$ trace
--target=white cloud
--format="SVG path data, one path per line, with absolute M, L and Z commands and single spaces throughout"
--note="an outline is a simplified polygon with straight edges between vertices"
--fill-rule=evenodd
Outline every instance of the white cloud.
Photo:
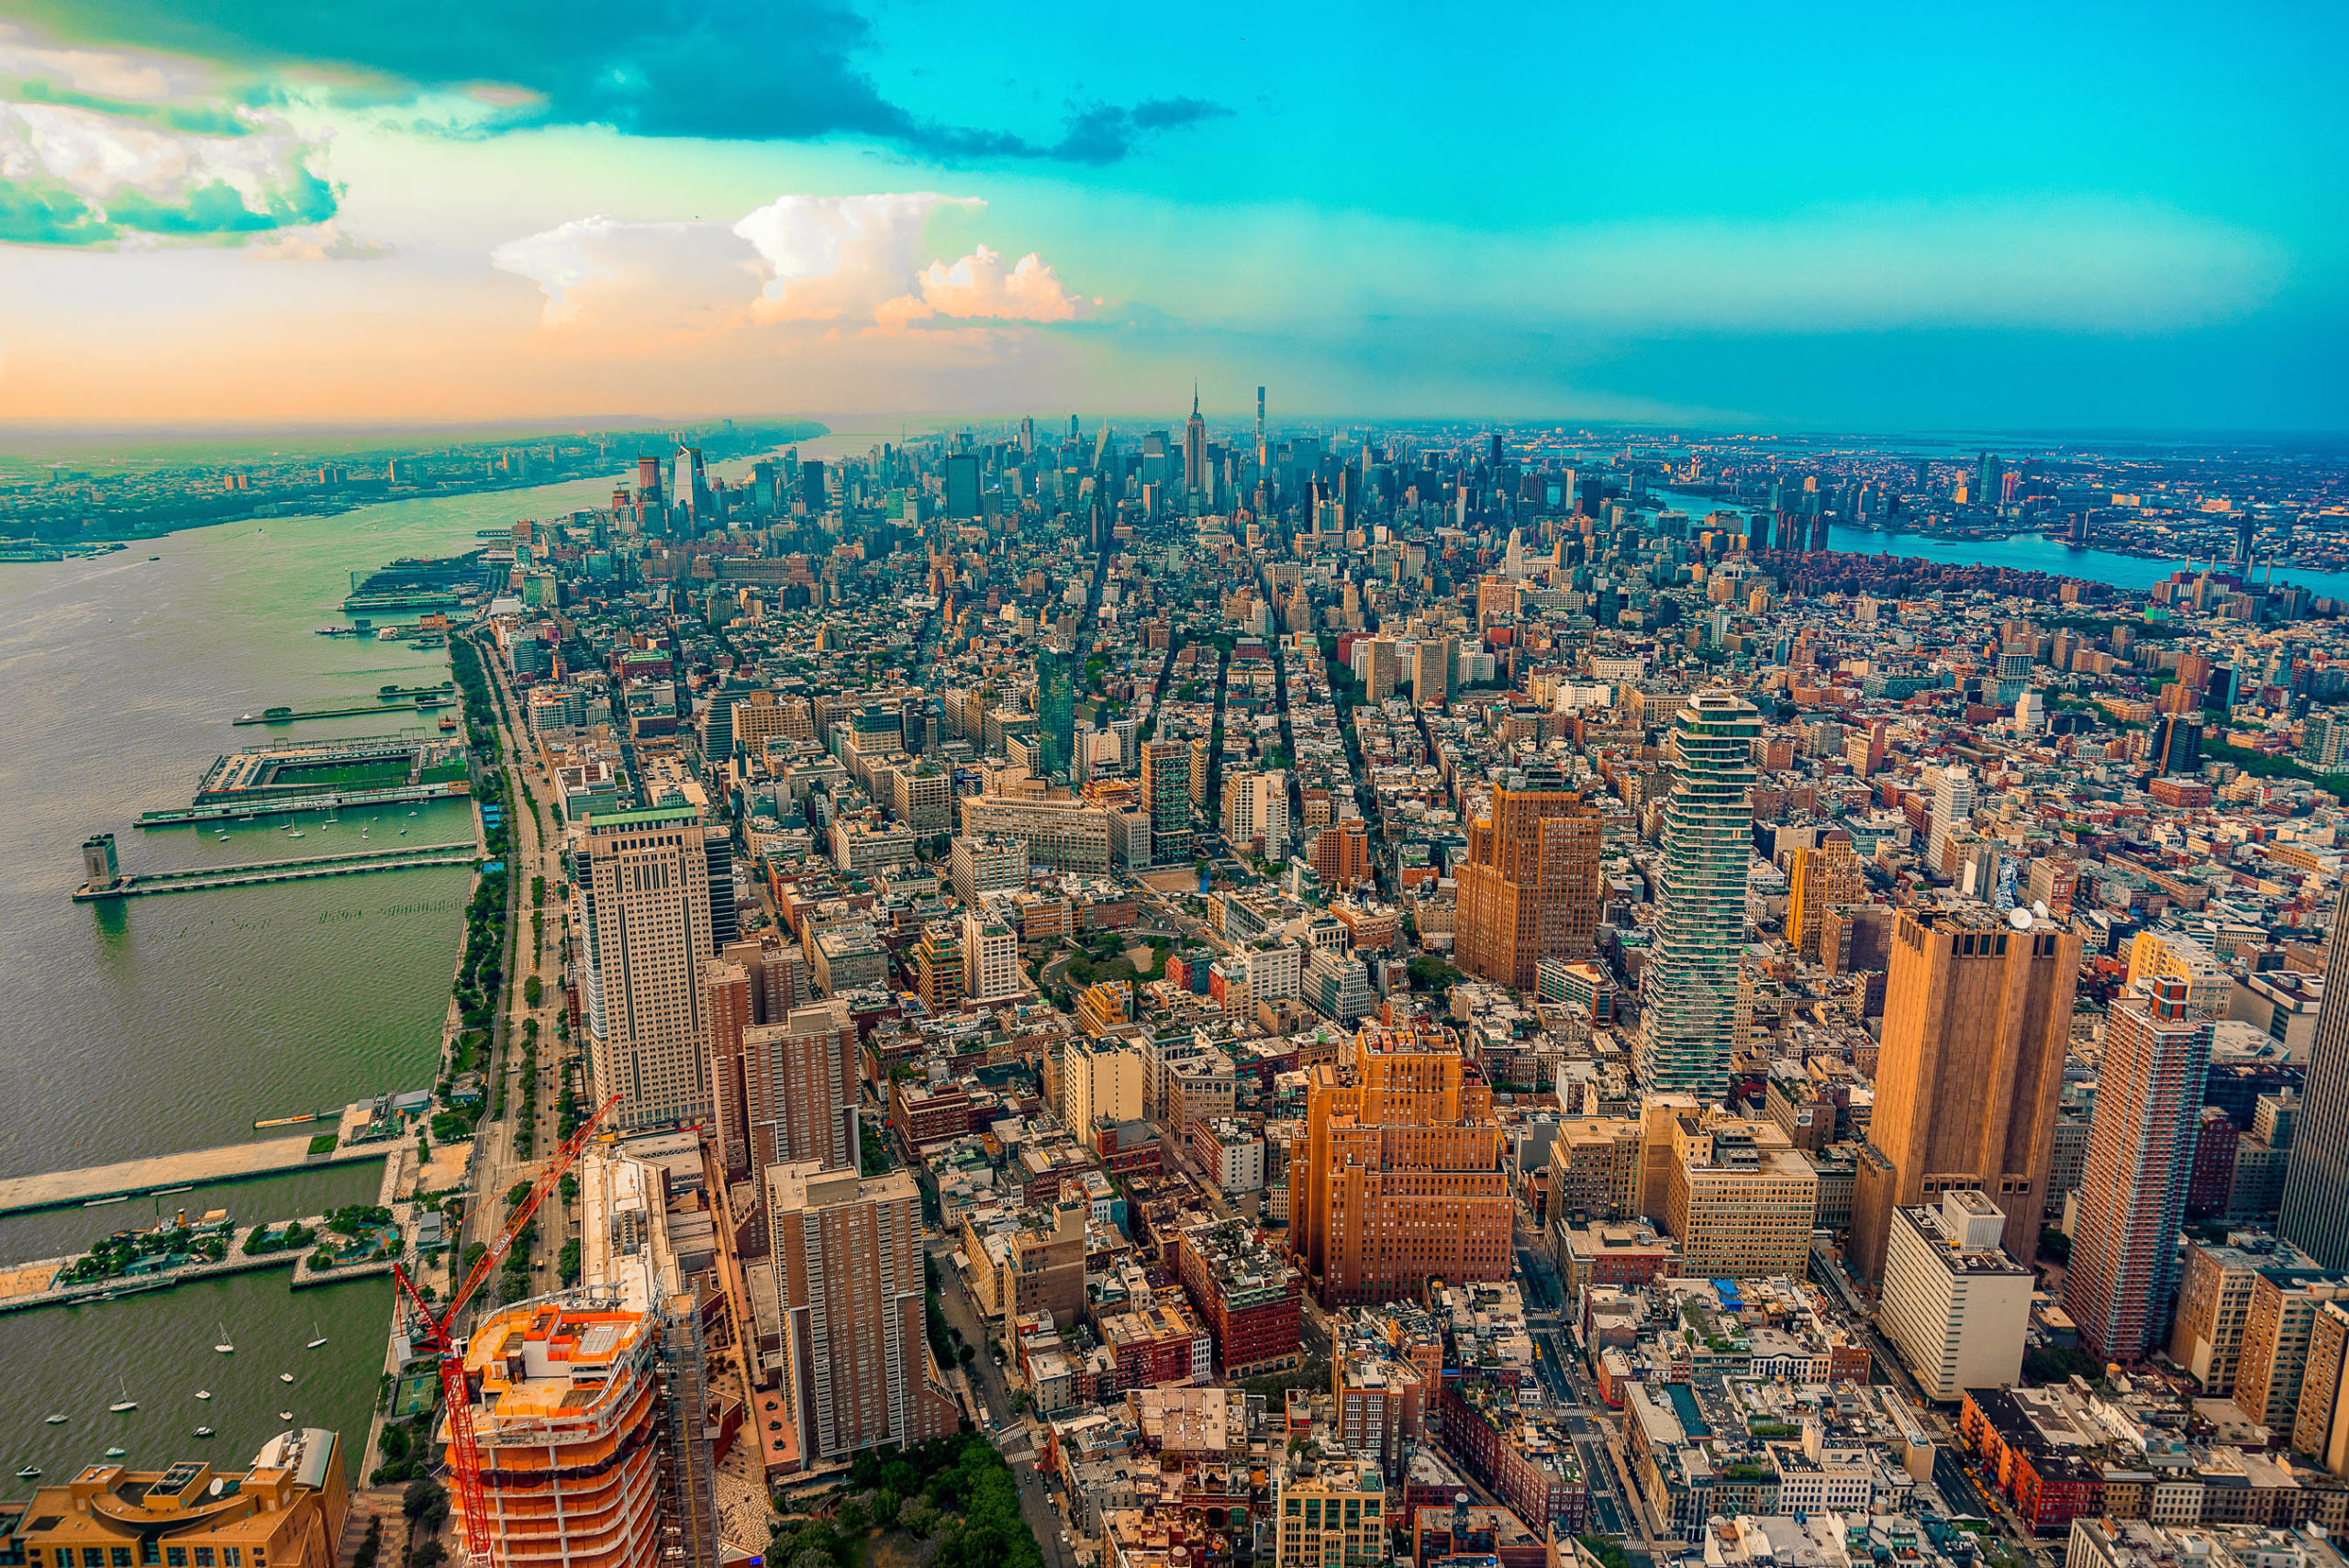
M 644 341 L 738 328 L 747 320 L 767 267 L 754 247 L 725 225 L 705 222 L 638 223 L 601 214 L 503 244 L 490 253 L 492 266 L 536 283 L 547 297 L 541 319 L 549 328 L 584 323 Z
M 785 195 L 730 225 L 713 222 L 637 223 L 605 216 L 578 220 L 499 246 L 491 252 L 492 266 L 535 282 L 546 297 L 542 324 L 583 333 L 617 350 L 682 330 L 770 329 L 788 339 L 892 333 L 933 321 L 978 331 L 1075 319 L 1091 310 L 1035 252 L 1008 266 L 1003 254 L 983 245 L 959 260 L 921 261 L 925 223 L 941 209 L 983 210 L 981 201 L 922 192 L 831 196 Z
M 918 274 L 919 292 L 889 302 L 882 306 L 878 316 L 884 327 L 897 328 L 940 317 L 963 321 L 1062 322 L 1081 318 L 1100 303 L 1071 294 L 1050 266 L 1032 251 L 1007 269 L 1004 255 L 980 244 L 973 253 L 952 263 L 933 261 Z
M 89 95 L 137 103 L 161 103 L 194 95 L 205 87 L 205 72 L 192 61 L 142 52 L 61 48 L 42 45 L 19 28 L 0 21 L 0 79 L 47 83 Z
M 307 145 L 289 128 L 254 116 L 252 133 L 239 136 L 206 135 L 166 129 L 82 106 L 37 103 L 0 103 L 0 178 L 17 183 L 52 182 L 98 205 L 129 191 L 161 205 L 178 205 L 193 191 L 218 183 L 234 190 L 257 212 L 301 179 Z

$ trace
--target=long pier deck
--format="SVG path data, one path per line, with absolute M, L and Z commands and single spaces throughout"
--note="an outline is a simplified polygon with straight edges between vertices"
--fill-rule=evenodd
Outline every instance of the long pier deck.
M 142 812 L 133 825 L 145 829 L 217 823 L 253 817 L 340 810 L 351 811 L 452 798 L 464 798 L 471 791 L 463 782 L 437 782 L 363 790 L 337 790 L 254 801 L 232 801 Z
M 294 1136 L 72 1170 L 0 1180 L 0 1215 L 90 1204 L 112 1198 L 136 1196 L 167 1189 L 232 1181 L 309 1167 L 384 1160 L 396 1147 L 391 1140 L 359 1144 L 340 1143 L 332 1151 L 311 1156 L 309 1136 Z
M 470 864 L 477 856 L 476 847 L 467 842 L 389 848 L 295 860 L 250 862 L 240 866 L 126 874 L 112 885 L 78 887 L 72 895 L 75 902 L 92 902 L 424 867 Z

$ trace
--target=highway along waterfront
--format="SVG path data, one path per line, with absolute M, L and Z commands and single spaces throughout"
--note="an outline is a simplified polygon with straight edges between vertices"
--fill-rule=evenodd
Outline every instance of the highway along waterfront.
M 11 826 L 0 841 L 0 1177 L 86 1166 L 286 1135 L 253 1122 L 427 1084 L 434 1065 L 473 872 L 458 864 L 75 904 L 83 838 L 114 832 L 126 873 L 217 868 L 472 840 L 472 805 L 461 799 L 319 815 L 137 830 L 140 812 L 188 806 L 207 767 L 260 735 L 230 721 L 298 695 L 306 705 L 377 707 L 381 687 L 430 687 L 451 677 L 447 649 L 314 632 L 341 623 L 352 571 L 475 548 L 478 530 L 564 512 L 609 495 L 607 477 L 522 491 L 399 502 L 325 517 L 269 519 L 182 531 L 104 558 L 0 566 L 0 681 L 10 695 L 10 742 L 0 753 Z M 283 1410 L 340 1430 L 356 1464 L 383 1361 L 391 1285 L 381 1279 L 295 1292 L 282 1269 L 85 1306 L 0 1315 L 0 1433 L 11 1434 L 0 1467 L 36 1463 L 52 1479 L 118 1445 L 142 1468 L 185 1457 L 248 1458 Z M 113 1229 L 153 1225 L 157 1209 L 228 1207 L 242 1224 L 374 1202 L 382 1166 L 371 1163 L 207 1186 L 177 1195 L 0 1218 L 0 1265 L 78 1252 Z M 301 740 L 438 732 L 438 714 L 396 708 L 301 724 Z M 106 1416 L 126 1383 L 138 1411 Z M 213 1351 L 225 1324 L 237 1354 Z

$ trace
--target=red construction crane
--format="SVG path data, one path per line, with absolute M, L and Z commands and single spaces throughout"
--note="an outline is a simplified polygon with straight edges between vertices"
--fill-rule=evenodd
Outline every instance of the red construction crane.
M 551 1191 L 621 1096 L 615 1092 L 581 1124 L 540 1169 L 529 1191 L 444 1307 L 437 1311 L 402 1266 L 395 1263 L 395 1275 L 416 1317 L 410 1341 L 438 1360 L 450 1429 L 449 1465 L 458 1483 L 468 1555 L 473 1568 L 491 1568 L 494 1559 L 483 1494 L 480 1452 L 473 1429 L 463 1354 L 454 1330 L 458 1316 L 529 1221 L 545 1195 Z

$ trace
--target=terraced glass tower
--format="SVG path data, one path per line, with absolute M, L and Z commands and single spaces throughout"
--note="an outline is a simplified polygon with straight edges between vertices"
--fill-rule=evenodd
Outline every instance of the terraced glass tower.
M 1756 707 L 1725 692 L 1707 692 L 1694 695 L 1674 718 L 1674 783 L 1664 810 L 1658 938 L 1644 973 L 1642 1076 L 1648 1090 L 1682 1092 L 1717 1100 L 1727 1089 L 1746 919 L 1747 876 L 1752 849 L 1751 792 L 1756 776 L 1752 750 L 1763 726 Z

